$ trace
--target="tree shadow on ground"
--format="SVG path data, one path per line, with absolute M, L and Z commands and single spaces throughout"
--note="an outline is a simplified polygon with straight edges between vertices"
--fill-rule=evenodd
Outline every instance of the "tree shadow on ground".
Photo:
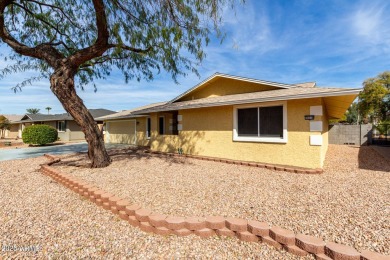
M 127 148 L 117 148 L 107 149 L 109 155 L 113 162 L 117 161 L 128 160 L 139 160 L 144 159 L 159 158 L 170 164 L 185 164 L 185 157 L 176 157 L 165 154 L 158 154 L 150 153 L 149 147 L 140 147 L 130 146 Z M 80 152 L 60 157 L 62 160 L 58 163 L 55 164 L 58 166 L 67 166 L 87 168 L 91 168 L 91 163 L 86 152 Z
M 362 147 L 357 147 L 355 148 L 359 149 L 358 158 L 359 168 L 362 169 L 377 171 L 381 171 L 385 172 L 390 173 L 390 161 L 383 156 L 372 148 L 373 147 L 367 146 L 360 146 Z M 389 150 L 390 152 L 390 147 Z

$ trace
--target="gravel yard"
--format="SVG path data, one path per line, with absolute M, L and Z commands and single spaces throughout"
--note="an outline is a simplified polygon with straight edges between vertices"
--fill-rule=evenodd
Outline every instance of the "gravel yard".
M 316 236 L 328 241 L 336 242 L 352 246 L 359 250 L 366 249 L 390 255 L 390 245 L 388 240 L 390 233 L 390 163 L 369 147 L 330 146 L 327 156 L 323 175 L 294 174 L 258 168 L 192 159 L 161 157 L 131 150 L 117 150 L 112 157 L 114 161 L 108 168 L 92 170 L 86 167 L 83 155 L 63 157 L 63 163 L 57 166 L 60 170 L 81 178 L 118 196 L 138 203 L 159 213 L 180 216 L 197 216 L 218 215 L 265 221 L 297 232 Z
M 264 169 L 191 159 L 162 157 L 129 150 L 111 151 L 114 162 L 108 168 L 92 170 L 86 167 L 85 155 L 62 156 L 63 162 L 54 166 L 62 171 L 81 178 L 119 196 L 141 204 L 159 213 L 181 216 L 223 215 L 263 221 L 295 231 L 320 237 L 327 241 L 337 242 L 352 246 L 361 251 L 366 249 L 389 255 L 390 219 L 390 164 L 369 147 L 330 146 L 327 156 L 324 175 L 306 175 L 272 171 Z M 44 158 L 0 162 L 0 245 L 42 245 L 41 256 L 71 256 L 156 258 L 234 258 L 289 259 L 299 258 L 263 244 L 241 242 L 236 239 L 220 237 L 201 239 L 193 235 L 186 237 L 164 237 L 145 233 L 123 221 L 116 216 L 83 199 L 76 194 L 36 171 Z M 5 256 L 12 256 L 16 253 L 6 253 Z
M 300 259 L 284 251 L 279 251 L 265 244 L 241 242 L 234 238 L 215 237 L 206 239 L 202 239 L 194 235 L 186 237 L 168 236 L 166 237 L 145 233 L 122 220 L 117 216 L 86 200 L 51 179 L 38 172 L 39 165 L 48 161 L 42 157 L 31 159 L 7 161 L 0 162 L 0 257 L 16 259 L 37 258 L 73 259 L 86 258 L 123 259 L 127 258 L 138 259 L 176 259 L 180 258 L 213 259 Z M 36 250 L 36 252 L 21 252 L 22 249 Z M 17 251 L 5 251 L 15 247 L 19 247 Z M 305 259 L 314 259 L 309 256 Z

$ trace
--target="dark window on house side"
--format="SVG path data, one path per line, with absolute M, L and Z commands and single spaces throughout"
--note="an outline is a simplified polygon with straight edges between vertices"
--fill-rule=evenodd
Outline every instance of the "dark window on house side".
M 150 138 L 151 134 L 151 118 L 147 118 L 146 127 L 147 128 L 146 131 L 146 137 L 149 138 Z
M 164 128 L 165 126 L 164 117 L 159 117 L 159 133 L 160 135 L 164 135 L 165 133 Z

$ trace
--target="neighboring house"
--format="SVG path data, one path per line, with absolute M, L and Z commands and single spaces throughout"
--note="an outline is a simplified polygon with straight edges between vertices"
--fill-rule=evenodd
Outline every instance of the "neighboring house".
M 11 125 L 11 126 L 10 130 L 6 130 L 5 133 L 4 137 L 7 138 L 17 138 L 18 132 L 18 127 L 20 127 L 16 124 L 12 124 L 13 122 L 18 121 L 22 119 L 23 115 L 17 115 L 14 114 L 10 115 L 2 115 L 5 117 L 10 121 Z
M 328 119 L 342 117 L 361 89 L 331 88 L 318 88 L 314 82 L 298 84 L 284 84 L 221 74 L 217 73 L 172 100 L 168 102 L 155 104 L 99 118 L 97 120 L 104 120 L 106 133 L 105 139 L 106 143 L 127 143 L 142 146 L 150 146 L 151 150 L 163 152 L 177 152 L 182 150 L 184 154 L 189 154 L 222 158 L 234 160 L 248 161 L 311 168 L 322 168 L 328 146 Z
M 21 138 L 22 136 L 22 132 L 25 127 L 36 124 L 44 124 L 49 125 L 57 129 L 58 133 L 58 136 L 61 141 L 67 141 L 80 140 L 85 139 L 84 134 L 81 129 L 76 123 L 73 119 L 67 112 L 63 114 L 48 115 L 42 114 L 27 114 L 22 117 L 19 121 L 12 122 L 13 130 L 12 135 Z M 89 109 L 90 112 L 94 119 L 111 114 L 115 113 L 117 112 L 105 109 Z M 101 128 L 104 122 L 96 120 L 99 126 Z

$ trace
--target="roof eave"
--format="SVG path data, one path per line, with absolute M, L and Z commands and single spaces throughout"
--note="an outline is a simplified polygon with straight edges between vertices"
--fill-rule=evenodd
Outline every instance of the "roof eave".
M 139 111 L 141 113 L 164 112 L 166 111 L 181 110 L 198 108 L 209 107 L 213 107 L 231 105 L 238 105 L 255 103 L 259 103 L 275 101 L 289 100 L 302 99 L 312 98 L 325 97 L 335 96 L 352 95 L 358 95 L 362 89 L 349 89 L 347 90 L 337 91 L 326 93 L 320 93 L 300 94 L 287 96 L 283 96 L 264 98 L 259 98 L 240 100 L 229 101 L 221 102 L 197 104 L 190 105 L 186 107 L 182 108 L 168 109 L 154 109 Z
M 106 121 L 106 122 L 118 120 L 127 119 L 133 119 L 142 117 L 146 117 L 150 115 L 147 114 L 139 114 L 135 115 L 131 115 L 119 117 L 114 117 L 110 118 L 100 119 L 97 121 Z

